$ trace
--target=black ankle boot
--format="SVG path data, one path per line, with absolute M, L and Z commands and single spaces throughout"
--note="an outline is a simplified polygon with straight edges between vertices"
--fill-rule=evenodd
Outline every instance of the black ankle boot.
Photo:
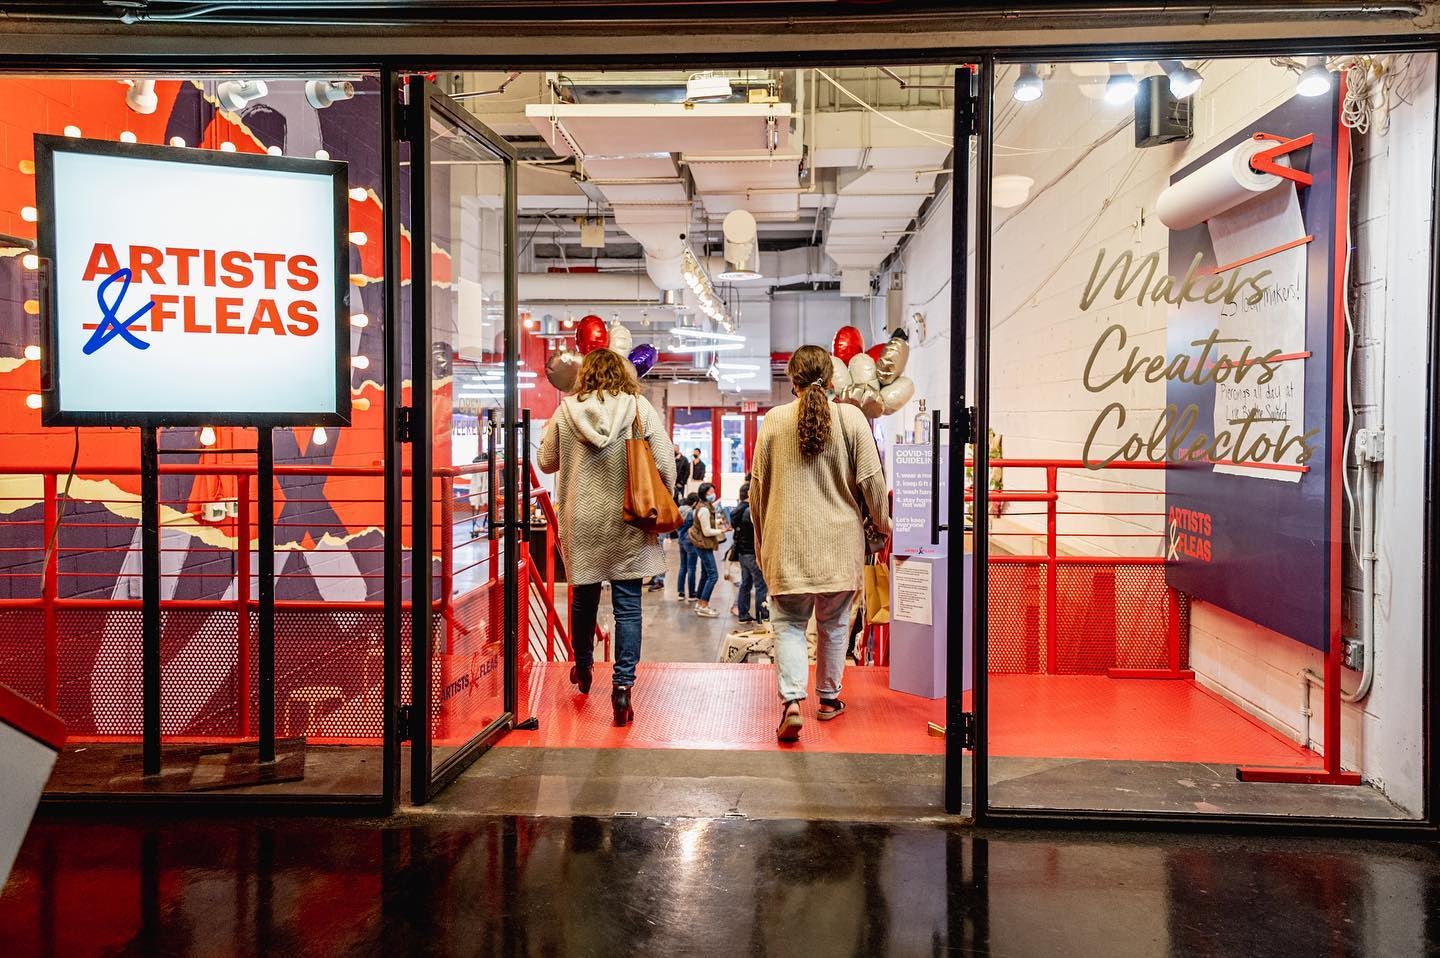
M 634 711 L 630 701 L 631 686 L 615 686 L 612 691 L 612 706 L 614 713 L 614 726 L 619 727 L 624 727 L 630 724 L 634 718 Z
M 577 686 L 580 693 L 588 694 L 591 688 L 593 670 L 593 666 L 576 664 L 572 666 L 570 674 L 570 681 Z

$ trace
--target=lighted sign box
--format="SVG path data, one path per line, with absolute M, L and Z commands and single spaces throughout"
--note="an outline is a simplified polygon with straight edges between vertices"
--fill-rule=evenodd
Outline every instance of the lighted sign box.
M 350 420 L 348 199 L 345 163 L 37 135 L 35 154 L 39 211 L 39 245 L 47 306 L 43 328 L 42 420 L 45 425 L 177 426 L 182 425 L 346 425 Z

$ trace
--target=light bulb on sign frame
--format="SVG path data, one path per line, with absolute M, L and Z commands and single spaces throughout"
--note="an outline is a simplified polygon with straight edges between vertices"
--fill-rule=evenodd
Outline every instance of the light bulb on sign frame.
M 217 440 L 215 430 L 209 426 L 204 426 L 200 431 L 198 438 L 199 443 L 203 446 L 208 447 L 214 446 Z
M 328 434 L 324 426 L 319 426 L 314 428 L 312 435 L 312 442 L 317 445 L 325 445 L 328 441 Z

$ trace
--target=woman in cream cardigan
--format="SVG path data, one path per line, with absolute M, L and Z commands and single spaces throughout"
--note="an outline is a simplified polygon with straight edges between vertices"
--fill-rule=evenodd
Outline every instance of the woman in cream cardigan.
M 628 480 L 625 440 L 637 424 L 667 487 L 674 487 L 674 450 L 656 410 L 643 396 L 625 361 L 613 351 L 601 347 L 585 355 L 573 395 L 566 397 L 545 427 L 537 457 L 540 470 L 557 474 L 556 499 L 559 540 L 570 586 L 574 657 L 571 679 L 582 693 L 588 693 L 592 682 L 594 634 L 603 582 L 610 582 L 616 634 L 612 697 L 615 724 L 622 727 L 634 719 L 631 697 L 642 640 L 641 599 L 643 582 L 665 570 L 663 553 L 657 536 L 623 522 L 622 515 Z
M 856 406 L 832 403 L 827 395 L 834 364 L 823 348 L 807 344 L 794 352 L 786 368 L 797 400 L 767 412 L 756 442 L 749 496 L 759 564 L 769 589 L 782 717 L 776 736 L 783 742 L 797 741 L 803 722 L 799 703 L 805 699 L 808 682 L 807 624 L 813 613 L 817 626 L 817 718 L 828 721 L 841 715 L 846 705 L 839 699 L 847 644 L 847 615 L 862 584 L 866 514 L 877 533 L 890 533 L 887 483 L 868 422 Z

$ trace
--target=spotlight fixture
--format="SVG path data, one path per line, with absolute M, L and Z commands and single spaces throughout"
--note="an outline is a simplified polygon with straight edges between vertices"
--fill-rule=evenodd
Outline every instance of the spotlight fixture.
M 1161 68 L 1168 78 L 1170 93 L 1175 99 L 1184 99 L 1196 93 L 1201 86 L 1203 78 L 1195 69 L 1184 65 L 1182 61 L 1173 59 L 1158 61 Z
M 128 90 L 125 95 L 125 101 L 129 108 L 138 114 L 147 115 L 155 113 L 158 107 L 158 97 L 155 92 L 156 80 L 146 80 L 130 81 Z
M 348 81 L 337 81 L 311 80 L 306 83 L 305 90 L 306 99 L 313 108 L 320 109 L 327 108 L 334 103 L 353 98 L 355 94 L 354 85 Z
M 691 101 L 721 101 L 729 99 L 732 95 L 732 89 L 728 78 L 709 72 L 703 72 L 692 75 L 687 81 L 686 90 L 686 100 Z
M 231 112 L 237 112 L 249 104 L 267 95 L 268 87 L 264 80 L 227 80 L 219 83 L 216 89 L 216 96 L 223 108 Z
M 1042 79 L 1039 75 L 1037 66 L 1033 63 L 1021 65 L 1019 74 L 1014 82 L 1012 93 L 1013 99 L 1020 102 L 1032 102 L 1042 97 L 1044 84 Z
M 1314 97 L 1326 94 L 1331 88 L 1332 78 L 1327 66 L 1325 56 L 1307 56 L 1305 69 L 1298 78 L 1295 89 L 1298 95 L 1306 97 Z
M 1134 100 L 1138 89 L 1137 81 L 1124 64 L 1118 63 L 1110 63 L 1110 75 L 1105 88 L 1105 102 L 1115 105 L 1123 104 Z

